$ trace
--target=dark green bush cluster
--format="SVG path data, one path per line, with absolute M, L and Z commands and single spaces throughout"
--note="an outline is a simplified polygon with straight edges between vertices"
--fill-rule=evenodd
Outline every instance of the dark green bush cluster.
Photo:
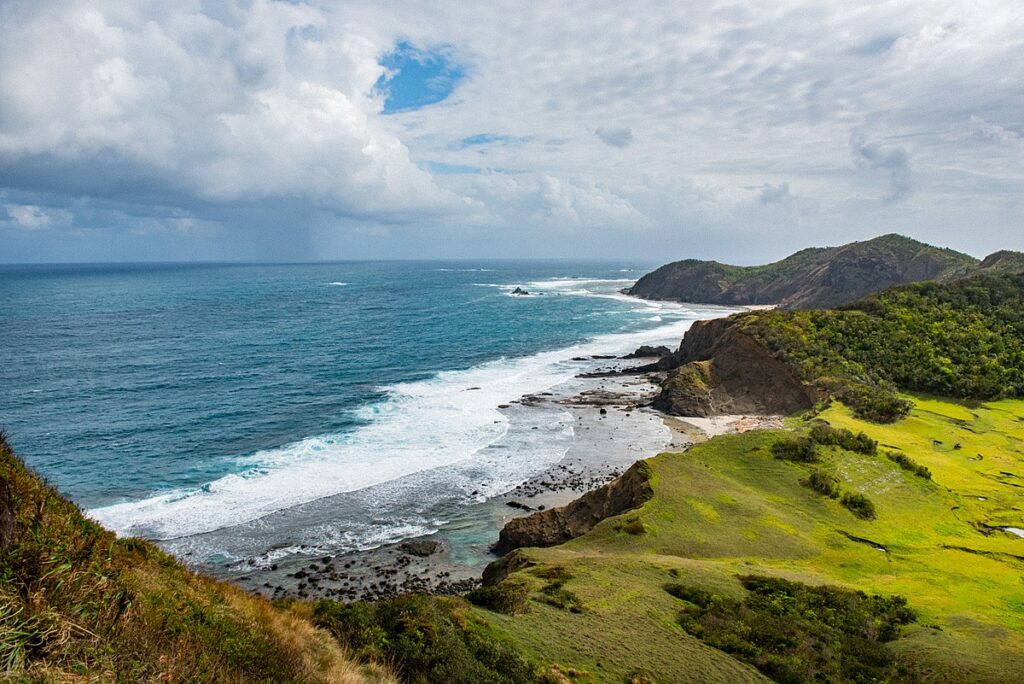
M 839 497 L 838 478 L 820 469 L 816 469 L 811 472 L 807 478 L 800 480 L 800 484 L 813 490 L 823 495 L 834 499 Z
M 771 449 L 773 456 L 778 459 L 801 463 L 813 463 L 819 460 L 814 442 L 809 437 L 786 437 L 776 441 L 772 444 Z
M 464 614 L 457 599 L 412 595 L 407 595 L 371 604 L 363 602 L 346 604 L 334 601 L 320 601 L 314 607 L 315 622 L 329 631 L 352 651 L 363 657 L 394 664 L 404 682 L 419 684 L 442 682 L 457 684 L 474 684 L 481 682 L 496 684 L 517 684 L 537 681 L 536 669 L 510 645 L 476 628 Z
M 877 454 L 877 442 L 862 432 L 855 434 L 850 430 L 839 428 L 834 428 L 824 423 L 818 423 L 812 427 L 809 434 L 810 438 L 818 444 L 829 446 L 837 446 L 846 450 L 869 455 Z
M 531 574 L 549 581 L 541 590 L 540 601 L 552 606 L 575 613 L 581 613 L 584 609 L 583 603 L 575 593 L 564 588 L 565 583 L 573 577 L 563 566 L 552 566 L 532 570 Z
M 864 494 L 847 492 L 843 494 L 840 503 L 849 510 L 857 517 L 866 520 L 874 520 L 877 516 L 874 505 Z
M 701 589 L 676 584 L 666 585 L 666 590 L 689 603 L 680 613 L 679 622 L 686 631 L 707 643 L 751 664 L 777 682 L 870 682 L 891 681 L 905 675 L 902 665 L 884 644 L 898 637 L 900 627 L 915 621 L 915 615 L 902 597 L 869 596 L 864 593 L 836 587 L 808 585 L 772 577 L 744 576 L 739 579 L 749 592 L 743 602 L 721 597 Z
M 639 536 L 646 533 L 646 527 L 638 515 L 629 519 L 619 527 L 620 530 L 634 536 Z
M 903 469 L 925 479 L 931 479 L 931 473 L 928 468 L 917 463 L 904 454 L 892 451 L 887 451 L 885 457 L 897 464 Z
M 966 398 L 993 399 L 1024 395 L 1024 274 L 1000 276 L 978 276 L 951 284 L 919 283 L 893 288 L 837 310 L 795 311 L 765 311 L 742 314 L 736 319 L 742 330 L 764 343 L 776 357 L 792 365 L 802 380 L 847 403 L 861 417 L 882 422 L 895 421 L 907 413 L 911 405 L 897 395 L 897 389 Z
M 484 585 L 476 588 L 466 594 L 466 598 L 474 604 L 496 612 L 511 615 L 528 611 L 529 588 L 520 582 L 510 581 L 503 581 L 494 585 Z

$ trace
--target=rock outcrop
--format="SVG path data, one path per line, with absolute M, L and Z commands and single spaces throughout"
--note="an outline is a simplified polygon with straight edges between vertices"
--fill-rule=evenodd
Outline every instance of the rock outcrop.
M 853 301 L 895 285 L 928 280 L 950 281 L 965 277 L 978 271 L 982 264 L 969 255 L 931 246 L 903 236 L 887 235 L 870 240 L 837 247 L 804 249 L 776 263 L 751 267 L 732 266 L 711 261 L 687 260 L 668 264 L 642 277 L 627 293 L 645 299 L 728 305 L 775 305 L 787 309 L 829 308 Z
M 801 382 L 791 367 L 776 358 L 759 342 L 740 330 L 733 319 L 726 318 L 694 323 L 685 336 L 679 350 L 659 363 L 661 369 L 671 371 L 663 383 L 661 392 L 653 404 L 654 408 L 673 415 L 704 417 L 716 415 L 750 413 L 784 415 L 812 407 L 816 399 L 814 391 Z
M 621 357 L 623 359 L 650 358 L 660 358 L 668 356 L 672 354 L 672 350 L 665 346 L 658 346 L 642 345 L 633 352 Z
M 587 532 L 604 519 L 638 507 L 650 499 L 653 493 L 650 483 L 650 468 L 645 461 L 638 461 L 617 479 L 597 489 L 587 493 L 564 507 L 550 509 L 509 521 L 500 532 L 499 539 L 492 550 L 503 555 L 517 548 L 536 546 L 552 546 L 571 540 Z

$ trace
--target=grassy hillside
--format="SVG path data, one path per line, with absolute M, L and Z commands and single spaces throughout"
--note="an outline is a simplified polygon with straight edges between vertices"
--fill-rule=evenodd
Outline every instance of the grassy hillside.
M 5 679 L 17 681 L 226 682 L 316 682 L 349 683 L 394 681 L 382 667 L 356 665 L 327 632 L 312 626 L 309 606 L 275 607 L 228 584 L 195 575 L 149 543 L 134 539 L 119 539 L 91 521 L 21 464 L 0 434 L 0 665 Z
M 805 309 L 831 307 L 857 299 L 894 285 L 929 280 L 951 280 L 969 275 L 979 267 L 979 261 L 968 255 L 925 244 L 903 236 L 890 234 L 837 247 L 805 249 L 775 263 L 749 267 L 732 266 L 711 261 L 687 260 L 670 263 L 644 276 L 629 290 L 631 294 L 645 298 L 729 305 L 774 304 L 786 309 Z M 1001 266 L 994 271 L 1010 265 L 1013 259 L 999 259 Z
M 502 586 L 529 592 L 524 611 L 511 616 L 476 607 L 478 618 L 532 657 L 576 670 L 576 681 L 627 681 L 643 669 L 648 679 L 634 681 L 757 681 L 771 667 L 794 662 L 796 667 L 827 668 L 807 653 L 783 653 L 787 661 L 764 645 L 801 620 L 792 617 L 800 601 L 817 601 L 813 624 L 838 640 L 827 615 L 856 609 L 858 617 L 880 625 L 869 609 L 904 596 L 916 619 L 874 644 L 891 681 L 1018 682 L 1024 677 L 1024 540 L 998 528 L 1024 525 L 1024 504 L 1018 487 L 1024 484 L 1024 401 L 1004 400 L 975 407 L 915 397 L 916 406 L 905 420 L 886 426 L 858 420 L 847 407 L 837 404 L 820 416 L 833 425 L 864 432 L 879 443 L 874 453 L 817 443 L 812 464 L 777 458 L 773 443 L 792 439 L 791 432 L 766 431 L 717 438 L 682 453 L 667 453 L 650 460 L 655 497 L 637 511 L 603 521 L 592 532 L 554 549 L 520 549 Z M 861 495 L 871 502 L 877 517 L 863 520 L 842 502 L 808 486 L 812 472 L 824 472 L 843 493 Z M 752 576 L 793 580 L 798 590 L 771 593 L 766 614 L 763 595 L 746 588 L 739 578 Z M 694 634 L 693 616 L 717 612 L 732 632 Z M 858 589 L 870 596 L 858 597 L 825 589 L 827 600 L 802 585 Z M 929 468 L 931 478 L 901 467 L 898 456 Z M 700 612 L 711 596 L 719 607 Z M 799 433 L 808 431 L 802 420 L 794 424 Z M 712 650 L 701 638 L 725 648 Z

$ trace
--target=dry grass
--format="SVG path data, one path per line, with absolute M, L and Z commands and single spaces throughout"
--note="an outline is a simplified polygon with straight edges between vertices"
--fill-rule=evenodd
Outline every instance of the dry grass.
M 194 574 L 149 543 L 135 539 L 120 539 L 90 520 L 20 463 L 0 434 L 0 477 L 11 487 L 16 532 L 14 541 L 0 552 L 0 668 L 6 681 L 110 682 L 306 682 L 336 684 L 396 681 L 384 667 L 355 663 L 329 634 L 310 624 L 301 605 L 278 608 L 231 585 Z

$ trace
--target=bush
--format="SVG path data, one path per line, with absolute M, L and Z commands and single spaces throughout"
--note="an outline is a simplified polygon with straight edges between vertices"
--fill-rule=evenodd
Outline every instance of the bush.
M 877 442 L 862 432 L 855 434 L 849 430 L 834 428 L 824 423 L 818 423 L 812 427 L 809 434 L 810 438 L 818 444 L 829 446 L 837 446 L 846 450 L 869 455 L 877 454 Z
M 797 437 L 793 438 L 783 438 L 772 444 L 771 451 L 775 458 L 794 462 L 809 463 L 818 462 L 818 458 L 814 442 L 810 438 L 804 437 Z
M 479 682 L 494 684 L 524 684 L 535 681 L 535 667 L 511 646 L 473 624 L 464 612 L 458 599 L 413 595 L 406 595 L 372 604 L 363 603 L 345 604 L 333 601 L 319 601 L 314 608 L 314 619 L 352 651 L 377 660 L 394 663 L 403 681 L 412 683 L 445 682 L 453 684 L 475 684 Z
M 524 583 L 513 581 L 503 581 L 497 584 L 481 586 L 467 593 L 466 598 L 475 605 L 503 614 L 513 615 L 518 613 L 527 612 L 528 608 L 529 589 Z
M 930 470 L 926 467 L 918 464 L 907 456 L 898 452 L 889 451 L 885 453 L 887 458 L 900 466 L 904 470 L 908 471 L 919 477 L 926 479 L 931 479 L 931 475 Z
M 811 586 L 778 578 L 743 575 L 740 580 L 749 593 L 743 601 L 718 598 L 699 588 L 668 584 L 666 588 L 690 603 L 679 613 L 679 621 L 685 630 L 710 645 L 749 663 L 771 678 L 781 682 L 841 681 L 864 682 L 893 681 L 901 678 L 901 665 L 884 644 L 898 637 L 900 627 L 916 620 L 915 615 L 902 597 L 871 596 L 839 587 Z
M 816 469 L 810 473 L 809 477 L 800 480 L 800 484 L 813 490 L 823 495 L 834 499 L 839 497 L 838 478 L 820 469 Z
M 645 534 L 647 530 L 641 519 L 637 516 L 631 518 L 621 525 L 618 529 L 628 534 L 636 536 Z
M 859 493 L 845 493 L 839 502 L 857 517 L 866 520 L 873 520 L 877 517 L 874 505 L 867 497 Z

